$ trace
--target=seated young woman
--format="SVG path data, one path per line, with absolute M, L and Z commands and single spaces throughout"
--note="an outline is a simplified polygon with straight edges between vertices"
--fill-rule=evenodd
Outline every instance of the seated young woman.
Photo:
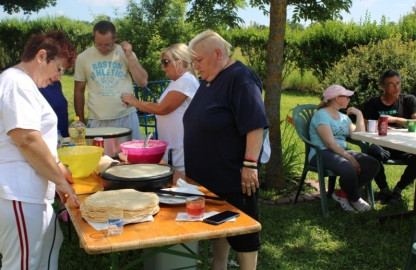
M 354 107 L 349 107 L 346 115 L 338 110 L 347 108 L 351 97 L 355 93 L 339 85 L 332 85 L 325 90 L 323 94 L 323 101 L 318 105 L 318 109 L 312 117 L 309 129 L 311 142 L 319 147 L 322 151 L 322 156 L 324 169 L 328 169 L 339 175 L 339 184 L 341 189 L 332 194 L 332 198 L 338 202 L 345 211 L 357 211 L 361 212 L 371 210 L 370 205 L 360 197 L 360 188 L 372 180 L 379 170 L 380 163 L 374 158 L 363 153 L 348 149 L 346 139 L 352 132 L 365 131 L 364 119 L 360 110 Z M 311 164 L 316 166 L 316 150 L 312 148 L 308 157 Z M 356 119 L 356 124 L 352 123 L 348 115 L 355 115 Z

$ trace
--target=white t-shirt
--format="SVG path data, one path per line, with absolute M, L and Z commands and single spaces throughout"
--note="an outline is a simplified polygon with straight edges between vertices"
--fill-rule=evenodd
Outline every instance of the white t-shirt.
M 159 104 L 170 91 L 177 91 L 182 93 L 187 96 L 186 100 L 175 110 L 168 114 L 164 115 L 156 115 L 157 123 L 158 139 L 165 141 L 169 143 L 163 159 L 166 162 L 168 162 L 168 152 L 169 148 L 172 148 L 172 161 L 174 168 L 185 174 L 183 143 L 184 131 L 182 119 L 184 114 L 196 92 L 199 86 L 198 80 L 189 72 L 187 72 L 175 81 L 171 82 L 161 96 L 159 102 Z
M 89 119 L 100 120 L 108 120 L 117 119 L 128 115 L 132 112 L 136 111 L 135 107 L 131 106 L 124 106 L 121 99 L 121 95 L 125 93 L 133 93 L 133 88 L 132 79 L 128 69 L 128 61 L 120 45 L 117 44 L 115 49 L 110 53 L 106 55 L 101 54 L 95 47 L 91 47 L 78 55 L 75 66 L 74 77 L 74 81 L 80 81 L 87 82 L 88 92 L 87 105 L 89 112 Z
M 53 202 L 55 194 L 55 184 L 40 177 L 22 155 L 8 134 L 9 131 L 18 128 L 35 130 L 40 131 L 43 139 L 56 159 L 57 153 L 57 117 L 53 110 L 49 104 L 39 91 L 33 80 L 21 70 L 13 68 L 9 68 L 0 75 L 0 150 L 2 154 L 0 156 L 0 197 L 9 200 L 16 200 L 29 203 L 36 203 L 40 204 Z

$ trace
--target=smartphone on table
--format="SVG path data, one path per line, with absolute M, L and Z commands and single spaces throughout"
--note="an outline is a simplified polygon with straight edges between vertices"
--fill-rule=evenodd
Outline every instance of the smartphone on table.
M 240 213 L 231 211 L 224 211 L 219 213 L 204 219 L 203 218 L 203 222 L 215 225 L 218 225 L 236 217 L 237 217 L 241 214 Z

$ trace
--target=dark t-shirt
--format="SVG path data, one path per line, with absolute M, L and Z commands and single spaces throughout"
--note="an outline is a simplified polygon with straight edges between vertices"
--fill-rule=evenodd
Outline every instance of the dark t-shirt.
M 208 87 L 207 82 L 203 81 L 183 117 L 184 129 L 184 150 L 186 175 L 216 193 L 241 192 L 241 170 L 246 148 L 246 134 L 250 131 L 260 128 L 265 128 L 269 125 L 266 116 L 261 94 L 262 88 L 261 81 L 254 72 L 237 60 L 236 63 L 221 71 Z
M 416 100 L 415 96 L 406 94 L 400 94 L 398 98 L 395 103 L 390 106 L 385 105 L 381 100 L 381 96 L 371 98 L 366 102 L 363 111 L 363 115 L 365 119 L 370 120 L 378 120 L 380 115 L 387 115 L 405 118 L 410 120 L 412 114 L 416 113 Z M 394 125 L 390 124 L 392 126 L 398 128 L 403 128 L 398 125 Z
M 39 88 L 40 92 L 45 98 L 53 109 L 57 116 L 58 120 L 58 129 L 61 133 L 63 137 L 69 137 L 68 130 L 68 103 L 62 91 L 62 87 L 60 82 L 56 81 L 53 85 L 49 85 L 44 88 Z

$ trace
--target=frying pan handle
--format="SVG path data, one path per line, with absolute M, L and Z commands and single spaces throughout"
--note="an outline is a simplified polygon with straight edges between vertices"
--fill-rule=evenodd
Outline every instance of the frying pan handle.
M 111 168 L 111 167 L 119 165 L 120 163 L 116 161 L 112 162 L 107 168 Z
M 171 166 L 173 166 L 172 156 L 172 152 L 173 150 L 174 149 L 170 148 L 168 150 L 168 164 Z

